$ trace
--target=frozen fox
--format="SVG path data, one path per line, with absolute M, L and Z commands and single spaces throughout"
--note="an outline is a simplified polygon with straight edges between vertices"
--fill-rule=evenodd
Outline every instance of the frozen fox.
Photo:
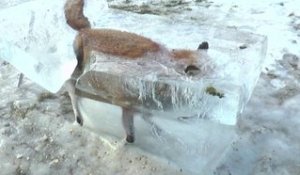
M 67 81 L 66 86 L 70 96 L 75 116 L 75 120 L 81 125 L 83 124 L 83 120 L 78 109 L 77 96 L 75 93 L 75 85 L 78 77 L 83 73 L 85 68 L 88 63 L 92 52 L 97 52 L 108 57 L 115 56 L 119 58 L 130 60 L 137 60 L 145 57 L 150 58 L 157 58 L 164 54 L 164 58 L 177 62 L 181 62 L 183 65 L 183 72 L 189 75 L 192 75 L 199 70 L 196 63 L 199 58 L 199 50 L 208 49 L 208 43 L 204 42 L 199 45 L 198 49 L 193 51 L 189 50 L 170 50 L 155 42 L 148 38 L 132 33 L 110 29 L 92 29 L 89 20 L 83 15 L 84 0 L 67 0 L 65 6 L 65 16 L 67 24 L 78 32 L 73 44 L 74 50 L 78 63 L 71 79 Z M 122 106 L 122 116 L 123 124 L 126 134 L 126 141 L 132 143 L 135 139 L 134 134 L 133 117 L 137 111 L 129 106 Z M 97 86 L 102 86 L 100 82 Z M 120 94 L 113 94 L 116 96 Z M 118 97 L 114 98 L 118 100 Z M 109 81 L 105 83 L 110 83 Z

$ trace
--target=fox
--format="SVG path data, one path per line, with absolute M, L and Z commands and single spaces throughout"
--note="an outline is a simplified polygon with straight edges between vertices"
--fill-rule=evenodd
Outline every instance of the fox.
M 76 92 L 76 88 L 75 86 L 80 76 L 84 74 L 91 58 L 91 54 L 95 52 L 99 53 L 103 56 L 109 58 L 113 56 L 126 60 L 136 60 L 145 58 L 145 57 L 154 59 L 158 57 L 162 57 L 181 64 L 182 65 L 182 71 L 187 75 L 192 76 L 201 70 L 197 65 L 200 56 L 199 52 L 202 50 L 207 50 L 209 47 L 208 42 L 205 41 L 200 44 L 196 50 L 178 49 L 169 49 L 159 43 L 154 41 L 149 38 L 133 33 L 114 29 L 92 28 L 89 19 L 84 14 L 84 10 L 85 0 L 66 0 L 64 8 L 64 11 L 66 22 L 71 28 L 78 31 L 73 43 L 73 48 L 77 61 L 77 65 L 70 79 L 66 81 L 66 88 L 70 97 L 75 117 L 75 122 L 82 126 L 84 122 L 79 110 L 78 103 L 79 96 Z M 122 122 L 126 134 L 125 141 L 132 144 L 135 140 L 135 136 L 133 120 L 135 114 L 139 113 L 139 111 L 130 105 L 122 105 L 122 103 L 115 102 L 122 108 Z M 111 92 L 112 96 L 117 100 L 122 98 L 118 96 L 127 96 L 123 94 Z M 104 83 L 110 84 L 110 81 L 100 82 L 94 81 L 95 85 L 93 86 L 106 86 L 102 84 Z

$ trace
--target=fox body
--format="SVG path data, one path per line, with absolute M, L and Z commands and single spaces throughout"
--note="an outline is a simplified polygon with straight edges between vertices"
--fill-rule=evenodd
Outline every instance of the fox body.
M 197 64 L 200 55 L 198 50 L 204 50 L 208 49 L 208 43 L 204 42 L 199 45 L 198 49 L 193 51 L 182 49 L 176 49 L 170 50 L 158 43 L 151 40 L 151 39 L 132 33 L 110 29 L 92 29 L 89 20 L 83 15 L 84 0 L 67 0 L 65 6 L 65 15 L 67 24 L 78 32 L 73 44 L 74 50 L 78 63 L 71 79 L 67 81 L 66 86 L 71 99 L 76 121 L 81 125 L 83 124 L 83 120 L 78 109 L 78 97 L 75 93 L 75 85 L 78 77 L 83 74 L 86 66 L 90 62 L 91 53 L 96 52 L 101 53 L 101 55 L 109 57 L 114 56 L 122 59 L 131 60 L 135 60 L 147 57 L 155 59 L 158 58 L 170 59 L 172 61 L 180 63 L 184 72 L 188 75 L 192 75 L 199 70 Z M 122 107 L 122 115 L 123 125 L 126 132 L 126 142 L 134 142 L 134 134 L 133 117 L 135 113 L 140 112 L 127 103 L 126 105 L 121 102 L 127 96 L 121 92 L 117 93 L 112 92 L 111 95 L 115 101 L 114 103 Z M 107 86 L 111 82 L 107 81 L 103 82 L 94 81 L 96 87 Z M 149 114 L 145 114 L 147 117 L 147 121 L 149 118 Z

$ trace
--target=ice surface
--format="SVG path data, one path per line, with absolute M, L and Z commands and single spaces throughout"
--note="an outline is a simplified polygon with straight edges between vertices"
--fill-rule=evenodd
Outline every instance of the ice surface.
M 80 77 L 77 86 L 78 92 L 82 97 L 80 106 L 86 126 L 107 137 L 124 138 L 124 132 L 121 122 L 121 107 L 131 107 L 143 111 L 136 114 L 134 124 L 136 132 L 136 146 L 144 150 L 167 159 L 192 174 L 197 174 L 205 169 L 209 172 L 219 161 L 234 138 L 234 126 L 240 113 L 250 97 L 261 71 L 262 63 L 266 53 L 267 45 L 267 39 L 262 36 L 240 31 L 234 28 L 227 28 L 220 26 L 197 25 L 184 21 L 174 21 L 164 18 L 148 15 L 138 15 L 114 10 L 104 12 L 99 19 L 93 18 L 94 27 L 119 29 L 137 33 L 150 38 L 163 44 L 169 48 L 183 48 L 195 50 L 202 41 L 208 41 L 210 48 L 207 53 L 202 53 L 200 61 L 202 75 L 190 77 L 177 70 L 176 65 L 169 63 L 166 59 L 146 58 L 136 61 L 125 61 L 119 58 L 112 57 L 108 59 L 97 53 L 92 56 L 89 68 L 84 75 Z M 152 113 L 150 118 L 142 117 L 142 113 Z M 125 96 L 119 98 L 120 94 Z M 95 102 L 101 101 L 106 103 Z
M 4 59 L 13 65 L 22 72 L 29 78 L 48 90 L 52 92 L 58 91 L 61 87 L 65 80 L 69 78 L 75 67 L 76 61 L 74 53 L 72 49 L 72 43 L 76 33 L 71 30 L 66 24 L 64 19 L 63 8 L 64 3 L 60 0 L 42 0 L 38 1 L 30 1 L 17 5 L 11 2 L 3 5 L 0 11 L 0 16 L 1 26 L 0 30 L 1 34 L 0 41 L 0 59 Z M 14 4 L 15 6 L 9 7 Z

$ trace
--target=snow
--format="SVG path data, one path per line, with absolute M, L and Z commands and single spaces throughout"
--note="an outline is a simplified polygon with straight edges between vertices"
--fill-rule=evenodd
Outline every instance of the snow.
M 261 76 L 250 100 L 243 113 L 239 118 L 236 130 L 239 138 L 230 145 L 229 151 L 222 157 L 222 161 L 212 170 L 217 174 L 300 174 L 299 159 L 300 154 L 299 133 L 299 103 L 300 99 L 299 82 L 299 33 L 299 16 L 297 9 L 299 2 L 290 0 L 282 1 L 228 1 L 224 2 L 216 0 L 212 2 L 193 2 L 179 5 L 167 9 L 163 6 L 149 6 L 151 13 L 151 8 L 157 9 L 164 15 L 171 18 L 191 19 L 198 23 L 202 17 L 198 11 L 215 11 L 213 16 L 205 16 L 206 22 L 217 24 L 221 21 L 225 25 L 230 25 L 246 31 L 262 34 L 268 36 L 268 49 L 264 72 Z M 3 174 L 187 174 L 171 164 L 136 149 L 131 145 L 121 146 L 125 143 L 118 141 L 105 141 L 94 134 L 77 126 L 72 125 L 73 117 L 69 100 L 63 92 L 53 95 L 48 93 L 42 88 L 27 79 L 20 89 L 16 88 L 18 72 L 9 65 L 2 62 L 0 69 L 0 92 L 5 98 L 0 99 L 0 122 L 1 126 L 0 153 L 0 167 Z

